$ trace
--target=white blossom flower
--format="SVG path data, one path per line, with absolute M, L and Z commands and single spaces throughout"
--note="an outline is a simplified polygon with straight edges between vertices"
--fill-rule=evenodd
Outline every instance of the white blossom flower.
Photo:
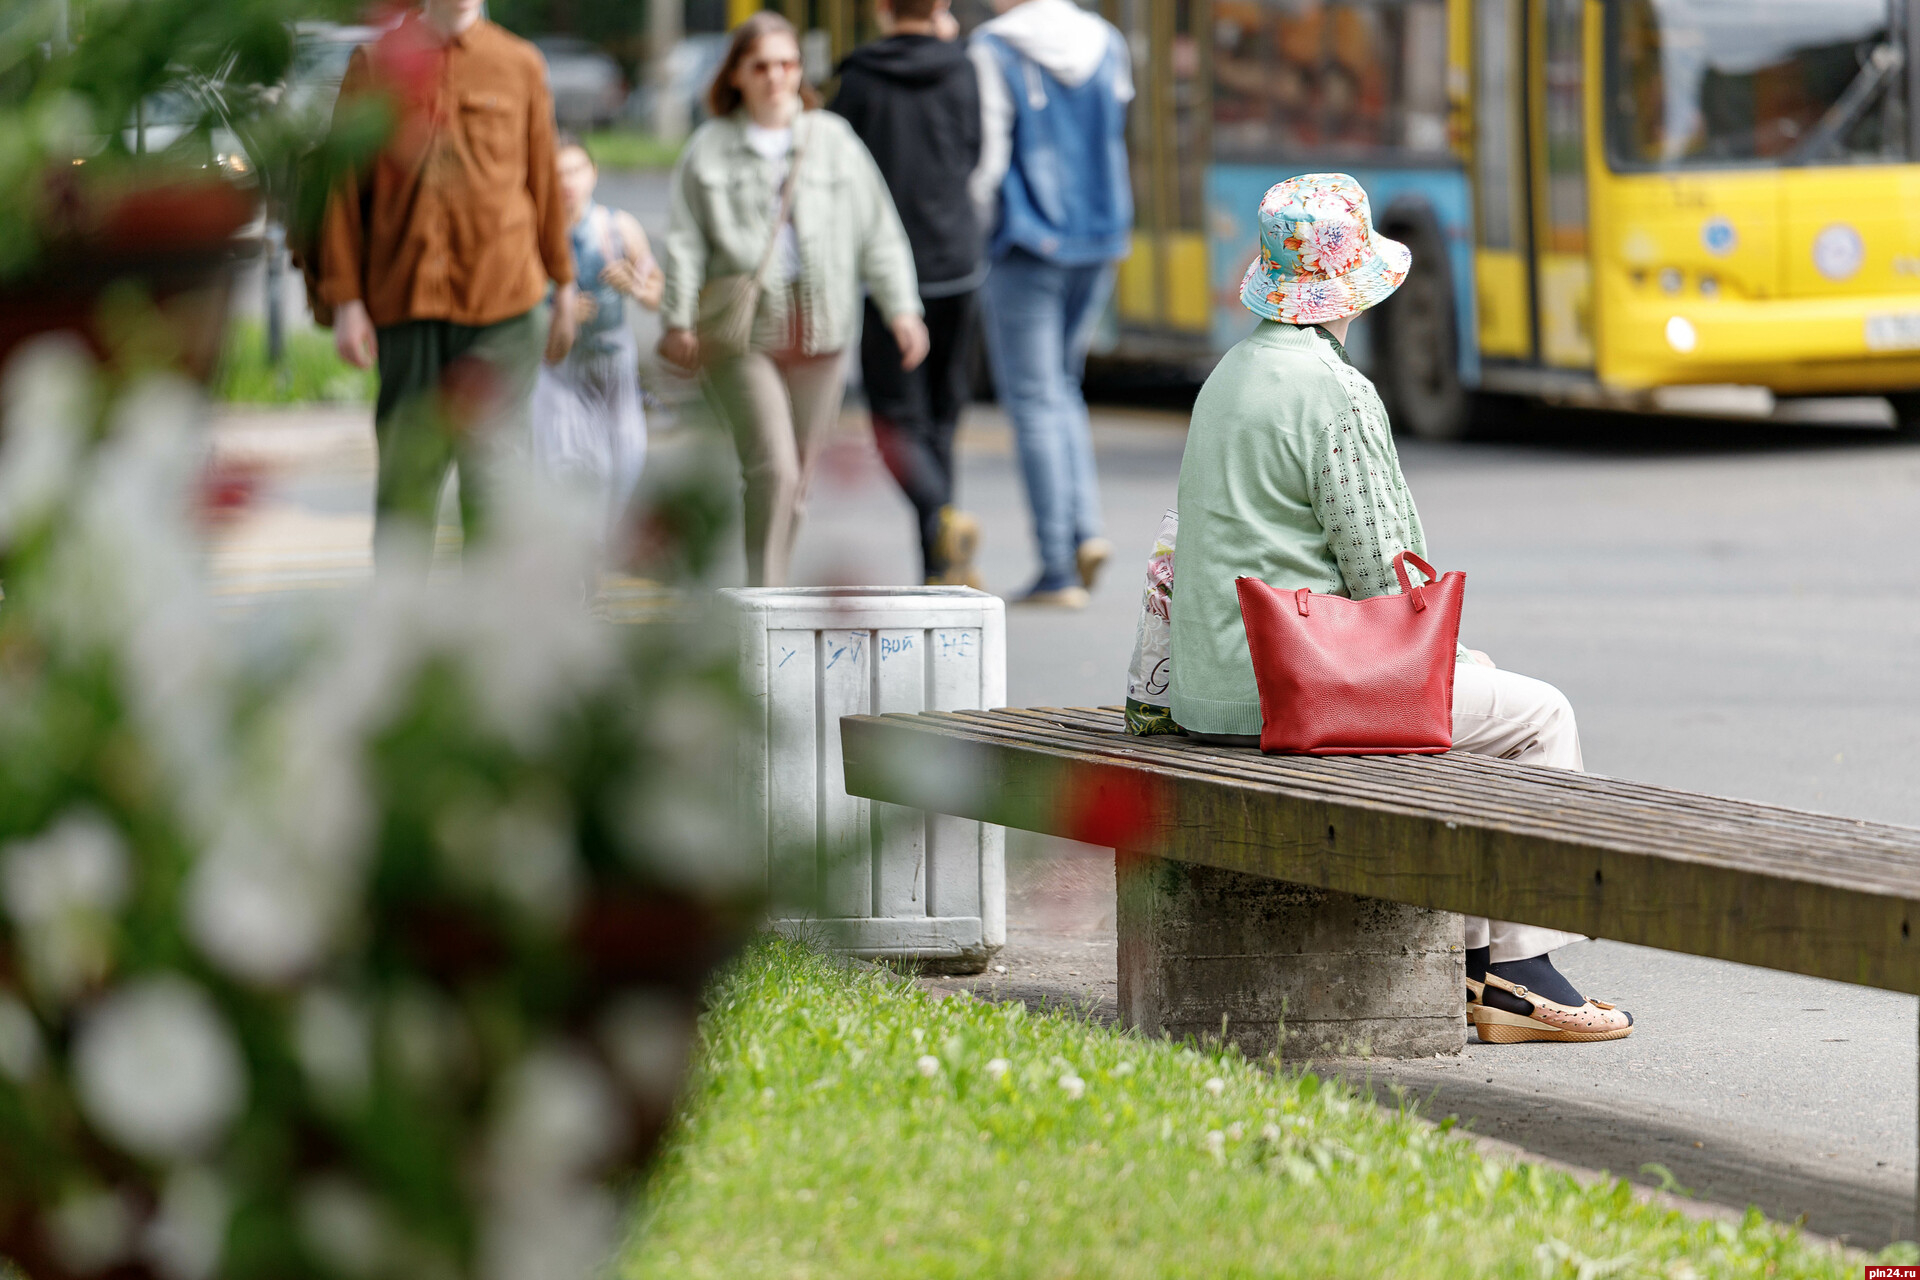
M 73 1052 L 75 1082 L 83 1111 L 102 1134 L 132 1154 L 157 1159 L 174 1159 L 203 1153 L 217 1141 L 245 1105 L 245 1063 L 232 1033 L 211 1000 L 199 987 L 175 975 L 144 978 L 112 993 L 82 1021 Z
M 1242 1124 L 1236 1121 L 1228 1125 L 1226 1131 L 1227 1137 L 1234 1142 L 1242 1141 L 1244 1134 L 1244 1128 Z
M 1261 1129 L 1261 1138 L 1270 1143 L 1279 1141 L 1283 1133 L 1277 1124 L 1268 1121 Z
M 1075 1074 L 1069 1073 L 1060 1077 L 1058 1084 L 1070 1100 L 1077 1100 L 1082 1097 L 1086 1089 L 1086 1081 Z
M 619 1241 L 622 1213 L 620 1204 L 608 1190 L 587 1182 L 493 1202 L 482 1224 L 481 1273 L 485 1280 L 589 1280 L 603 1273 Z
M 72 912 L 112 912 L 123 906 L 130 888 L 129 864 L 124 844 L 116 828 L 96 811 L 82 809 L 68 812 L 40 836 L 11 843 L 0 851 L 0 892 L 4 892 L 7 912 L 21 926 L 30 928 L 51 923 Z
M 605 1073 L 595 1061 L 572 1046 L 548 1045 L 527 1054 L 503 1080 L 488 1134 L 490 1183 L 499 1195 L 549 1189 L 588 1174 L 615 1151 L 625 1124 L 619 1099 Z
M 89 362 L 82 346 L 68 334 L 36 340 L 14 357 L 12 376 L 5 382 L 5 431 L 0 433 L 0 539 L 10 543 L 23 531 L 41 522 L 67 498 L 74 485 L 85 442 L 81 425 L 90 415 L 92 393 Z
M 1204 1085 L 1205 1091 L 1215 1099 L 1223 1095 L 1226 1086 L 1223 1079 L 1218 1077 L 1208 1078 Z
M 1115 1078 L 1122 1078 L 1133 1075 L 1137 1066 L 1131 1061 L 1123 1061 L 1116 1066 L 1110 1074 Z
M 941 1067 L 940 1060 L 932 1055 L 920 1055 L 915 1064 L 918 1074 L 925 1078 L 931 1078 L 939 1074 Z
M 436 823 L 435 835 L 456 877 L 472 889 L 494 891 L 547 928 L 558 929 L 573 915 L 582 891 L 582 868 L 574 845 L 573 818 L 565 797 L 545 789 L 529 789 L 499 807 L 478 799 L 450 804 Z
M 334 1175 L 311 1180 L 300 1189 L 295 1209 L 301 1236 L 307 1248 L 337 1271 L 349 1277 L 366 1277 L 381 1269 L 392 1249 L 392 1232 L 380 1205 L 370 1194 L 344 1178 Z
M 646 990 L 634 990 L 618 996 L 608 1006 L 599 1023 L 599 1041 L 629 1090 L 645 1103 L 666 1104 L 676 1095 L 692 1042 L 692 1022 L 687 1010 L 671 998 Z
M 37 1073 L 44 1059 L 44 1048 L 38 1025 L 32 1014 L 21 1001 L 4 991 L 0 991 L 0 1075 L 22 1086 Z
M 294 1051 L 309 1085 L 324 1102 L 335 1107 L 353 1107 L 365 1096 L 372 1078 L 372 1034 L 368 1014 L 340 992 L 327 988 L 314 988 L 303 992 L 297 1009 L 294 1032 Z
M 129 860 L 117 830 L 96 812 L 83 809 L 69 812 L 39 836 L 12 843 L 0 852 L 0 893 L 8 913 L 20 927 L 27 977 L 40 995 L 58 1001 L 67 1002 L 106 977 L 112 965 L 114 932 L 112 916 L 125 902 L 130 890 Z
M 1226 1136 L 1221 1130 L 1215 1129 L 1207 1132 L 1205 1136 L 1205 1144 L 1209 1152 L 1217 1158 L 1223 1157 L 1226 1140 Z
M 991 1078 L 998 1080 L 1005 1076 L 1011 1068 L 1011 1063 L 1007 1058 L 996 1057 L 985 1063 L 985 1071 Z
M 219 842 L 195 863 L 184 892 L 187 929 L 202 952 L 227 972 L 245 980 L 272 985 L 288 982 L 314 967 L 327 951 L 344 893 L 337 870 L 300 856 L 286 844 L 270 840 L 251 822 L 243 818 L 227 824 Z
M 224 1251 L 232 1199 L 227 1187 L 217 1174 L 203 1167 L 191 1166 L 174 1170 L 167 1178 L 157 1213 L 143 1233 L 143 1250 L 167 1280 L 206 1280 L 215 1273 Z

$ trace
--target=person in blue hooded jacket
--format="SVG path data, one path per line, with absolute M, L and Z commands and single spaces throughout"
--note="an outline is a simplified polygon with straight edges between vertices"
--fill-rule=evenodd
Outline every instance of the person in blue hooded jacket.
M 1134 94 L 1128 49 L 1119 30 L 1069 0 L 993 0 L 1000 15 L 977 28 L 968 49 L 978 72 L 982 120 L 981 159 L 969 187 L 988 237 L 989 272 L 983 292 L 986 342 L 998 396 L 1014 427 L 1041 563 L 1039 575 L 1023 602 L 1081 608 L 1112 548 L 1104 537 L 1081 376 L 1093 329 L 1111 291 L 1115 265 L 1129 250 L 1133 213 L 1125 134 L 1126 109 Z

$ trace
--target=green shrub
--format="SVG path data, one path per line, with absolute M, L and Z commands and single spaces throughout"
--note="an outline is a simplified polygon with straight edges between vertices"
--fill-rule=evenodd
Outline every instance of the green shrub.
M 661 139 L 637 129 L 618 126 L 588 134 L 582 140 L 588 152 L 598 167 L 604 170 L 669 170 L 677 161 L 682 144 Z
M 214 385 L 215 396 L 224 402 L 244 404 L 371 403 L 377 391 L 377 377 L 372 370 L 362 371 L 342 361 L 335 350 L 330 330 L 296 329 L 288 333 L 282 363 L 276 368 L 268 363 L 264 324 L 257 321 L 241 321 L 230 324 Z

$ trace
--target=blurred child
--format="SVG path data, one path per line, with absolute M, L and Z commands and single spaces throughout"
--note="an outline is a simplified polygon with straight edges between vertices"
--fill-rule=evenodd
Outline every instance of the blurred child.
M 574 303 L 577 335 L 566 359 L 541 367 L 533 399 L 533 450 L 536 461 L 557 475 L 577 482 L 603 504 L 605 536 L 615 538 L 643 468 L 647 442 L 646 425 L 637 374 L 639 346 L 625 316 L 628 298 L 651 310 L 659 309 L 664 282 L 644 231 L 631 215 L 593 202 L 598 173 L 593 160 L 578 139 L 562 133 L 557 148 L 557 166 L 579 289 Z

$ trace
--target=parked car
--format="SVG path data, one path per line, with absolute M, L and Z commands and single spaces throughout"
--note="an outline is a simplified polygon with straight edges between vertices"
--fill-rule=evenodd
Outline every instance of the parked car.
M 297 23 L 294 34 L 295 52 L 285 91 L 284 106 L 299 117 L 317 116 L 323 119 L 331 116 L 352 51 L 379 38 L 383 29 L 375 26 L 343 25 L 320 21 Z
M 723 33 L 688 33 L 672 47 L 664 60 L 662 82 L 649 82 L 636 89 L 627 106 L 628 117 L 664 136 L 679 136 L 705 118 L 704 95 L 725 53 L 730 37 Z
M 539 37 L 534 42 L 546 59 L 557 121 L 565 128 L 586 130 L 604 126 L 618 119 L 626 99 L 626 85 L 617 61 L 587 40 L 564 36 Z

